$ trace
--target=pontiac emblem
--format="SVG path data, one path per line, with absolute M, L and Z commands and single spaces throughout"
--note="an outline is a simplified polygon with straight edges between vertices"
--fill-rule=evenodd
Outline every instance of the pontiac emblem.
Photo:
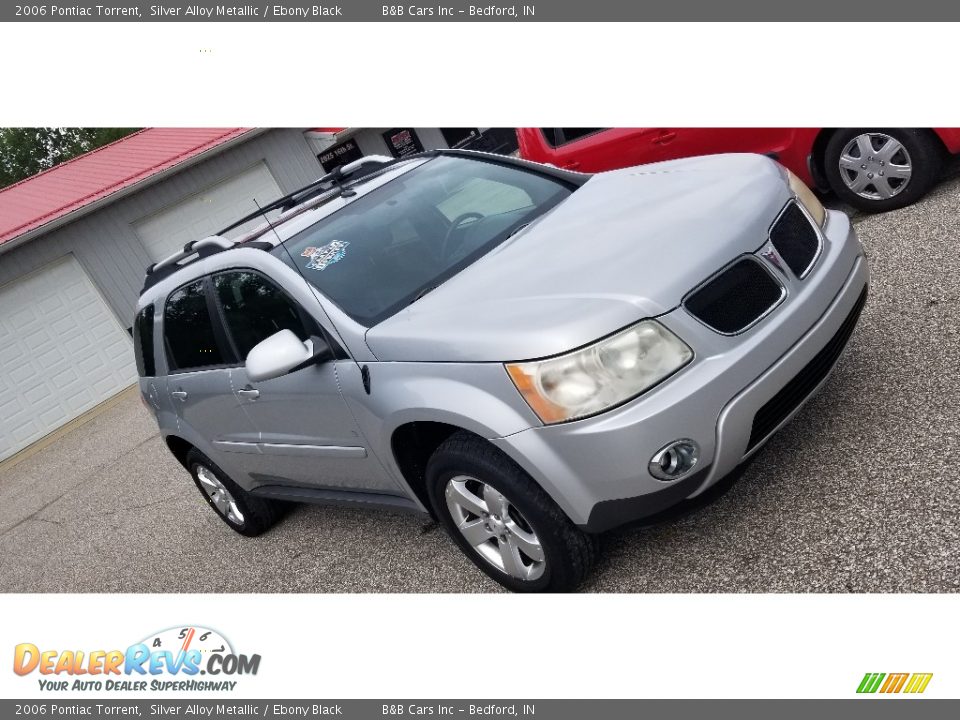
M 761 256 L 773 265 L 785 276 L 787 274 L 781 262 L 781 258 L 780 257 L 773 247 L 769 247 L 761 251 Z

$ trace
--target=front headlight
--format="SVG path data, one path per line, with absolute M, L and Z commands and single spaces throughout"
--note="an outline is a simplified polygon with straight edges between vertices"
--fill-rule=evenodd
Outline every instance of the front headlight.
M 790 171 L 785 168 L 790 188 L 797 200 L 804 208 L 812 218 L 818 227 L 823 227 L 825 220 L 825 209 L 817 197 L 803 181 Z
M 592 415 L 622 403 L 640 394 L 686 365 L 693 357 L 693 351 L 671 332 L 654 320 L 645 320 L 588 347 L 546 360 L 507 364 L 506 368 L 512 380 L 529 405 L 546 425 Z

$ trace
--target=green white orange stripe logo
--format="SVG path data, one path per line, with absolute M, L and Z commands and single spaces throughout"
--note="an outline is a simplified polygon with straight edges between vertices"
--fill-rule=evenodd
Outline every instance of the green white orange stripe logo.
M 933 676 L 933 673 L 871 673 L 867 672 L 864 676 L 855 692 L 862 694 L 870 694 L 874 693 L 889 694 L 895 693 L 918 694 L 923 693 Z

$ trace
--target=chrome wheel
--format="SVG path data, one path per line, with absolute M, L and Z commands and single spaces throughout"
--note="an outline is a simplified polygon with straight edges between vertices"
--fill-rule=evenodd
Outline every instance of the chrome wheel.
M 232 495 L 212 471 L 199 464 L 196 468 L 196 474 L 201 486 L 213 504 L 217 511 L 235 525 L 243 525 L 244 517 L 237 505 Z
M 839 168 L 840 176 L 847 188 L 861 197 L 873 200 L 884 200 L 895 196 L 907 187 L 913 172 L 911 158 L 904 145 L 891 136 L 883 133 L 864 133 L 852 139 L 844 148 L 839 159 Z
M 546 567 L 544 552 L 539 539 L 533 529 L 515 506 L 499 491 L 490 485 L 470 476 L 460 475 L 448 481 L 445 491 L 446 505 L 458 530 L 485 561 L 514 578 L 529 581 L 542 577 Z

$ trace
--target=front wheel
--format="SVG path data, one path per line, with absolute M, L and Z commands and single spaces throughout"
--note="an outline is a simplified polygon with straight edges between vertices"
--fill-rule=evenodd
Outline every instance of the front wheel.
M 282 502 L 253 496 L 238 485 L 199 450 L 193 449 L 187 454 L 186 465 L 198 489 L 208 504 L 226 524 L 239 534 L 251 537 L 259 535 L 272 527 L 284 515 L 288 505 Z
M 927 193 L 939 177 L 942 165 L 944 152 L 939 140 L 929 130 L 909 129 L 849 129 L 837 131 L 828 141 L 823 158 L 823 166 L 829 186 L 841 200 L 860 210 L 868 212 L 882 212 L 903 207 L 914 202 Z
M 510 458 L 481 438 L 462 432 L 450 436 L 433 454 L 426 469 L 429 496 L 435 513 L 458 546 L 482 571 L 505 587 L 516 592 L 562 592 L 574 590 L 588 575 L 596 556 L 596 539 L 577 528 L 549 496 Z

